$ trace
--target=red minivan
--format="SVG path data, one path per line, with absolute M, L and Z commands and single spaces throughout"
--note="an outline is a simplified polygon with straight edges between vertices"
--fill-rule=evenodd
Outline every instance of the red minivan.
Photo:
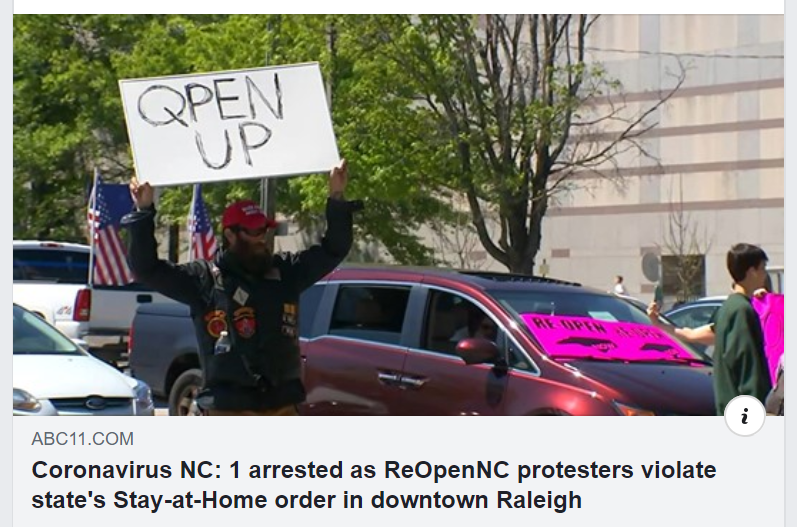
M 310 323 L 301 329 L 307 401 L 299 409 L 306 415 L 714 415 L 711 360 L 652 325 L 644 311 L 621 298 L 564 281 L 510 274 L 399 267 L 344 267 L 332 273 L 304 294 L 302 307 L 312 305 L 316 315 L 302 319 Z

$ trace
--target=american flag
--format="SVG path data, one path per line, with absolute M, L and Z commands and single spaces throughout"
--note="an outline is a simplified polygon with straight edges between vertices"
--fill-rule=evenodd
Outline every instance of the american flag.
M 120 236 L 120 226 L 121 218 L 132 209 L 132 200 L 128 186 L 123 184 L 105 184 L 99 175 L 96 174 L 94 187 L 89 201 L 88 218 L 90 228 L 93 229 L 92 251 L 93 257 L 93 278 L 92 283 L 98 285 L 124 285 L 134 281 L 133 274 L 129 267 L 127 262 L 125 245 Z
M 213 260 L 217 249 L 217 244 L 213 229 L 208 217 L 207 211 L 202 196 L 200 184 L 195 184 L 194 189 L 193 198 L 188 218 L 188 225 L 190 244 L 189 256 L 191 260 Z

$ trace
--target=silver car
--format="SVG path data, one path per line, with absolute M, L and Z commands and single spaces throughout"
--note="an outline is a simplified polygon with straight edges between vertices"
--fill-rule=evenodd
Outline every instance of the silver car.
M 711 323 L 714 315 L 728 296 L 713 296 L 703 298 L 674 307 L 665 313 L 666 317 L 673 322 L 676 326 L 684 328 L 697 328 Z M 700 344 L 693 344 L 692 346 L 709 356 L 713 355 L 714 347 Z
M 21 416 L 68 415 L 119 415 L 154 416 L 154 407 L 150 388 L 144 383 L 122 373 L 113 367 L 95 358 L 40 317 L 18 305 L 13 305 L 13 414 Z

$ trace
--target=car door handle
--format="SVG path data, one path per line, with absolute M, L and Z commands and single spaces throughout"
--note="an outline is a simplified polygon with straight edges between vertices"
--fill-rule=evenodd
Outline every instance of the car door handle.
M 423 386 L 428 382 L 427 378 L 403 376 L 400 380 L 401 387 L 406 389 L 408 388 L 415 389 L 419 389 Z
M 392 386 L 398 385 L 400 381 L 400 375 L 396 373 L 390 372 L 379 372 L 378 375 L 379 382 L 385 385 Z
M 152 295 L 148 294 L 140 294 L 136 296 L 138 304 L 139 303 L 151 303 L 152 301 Z

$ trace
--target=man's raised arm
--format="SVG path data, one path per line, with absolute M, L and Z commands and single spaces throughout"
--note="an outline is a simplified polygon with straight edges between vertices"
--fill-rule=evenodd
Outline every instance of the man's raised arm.
M 128 259 L 132 270 L 137 280 L 165 295 L 179 302 L 194 305 L 201 300 L 201 284 L 206 273 L 207 264 L 200 262 L 178 265 L 158 258 L 155 234 L 155 209 L 153 201 L 154 192 L 149 183 L 140 184 L 135 176 L 130 183 L 131 196 L 136 209 L 122 218 L 122 225 L 129 230 Z

